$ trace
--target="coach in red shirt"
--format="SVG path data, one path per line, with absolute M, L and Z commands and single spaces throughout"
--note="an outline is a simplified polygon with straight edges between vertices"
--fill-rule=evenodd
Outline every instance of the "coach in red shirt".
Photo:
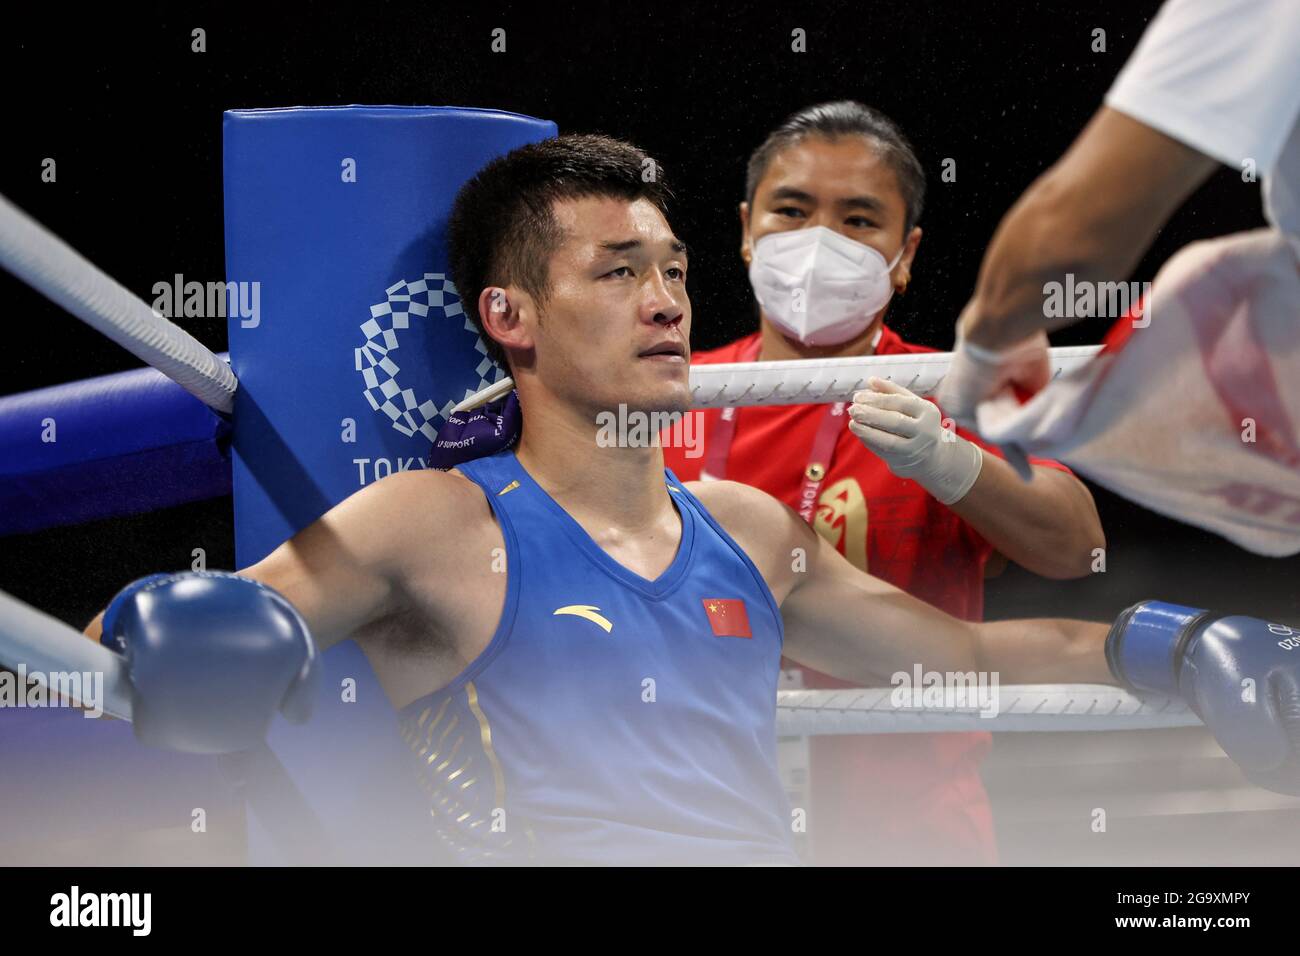
M 995 449 L 945 422 L 935 404 L 898 386 L 878 381 L 850 405 L 765 406 L 704 413 L 703 448 L 665 447 L 666 464 L 682 479 L 725 478 L 761 487 L 799 511 L 855 565 L 960 618 L 982 618 L 985 567 L 996 552 L 1046 577 L 1063 579 L 1087 574 L 1104 539 L 1091 494 L 1067 468 L 1055 462 L 1032 459 L 1033 481 L 1023 483 Z M 741 203 L 742 252 L 761 311 L 761 330 L 719 349 L 693 354 L 694 363 L 802 359 L 934 351 L 905 342 L 883 323 L 890 297 L 905 290 L 922 233 L 917 224 L 924 198 L 924 172 L 905 138 L 888 118 L 857 102 L 843 101 L 804 108 L 773 131 L 749 159 L 745 202 Z M 992 744 L 987 733 L 814 737 L 811 742 L 812 800 L 808 820 L 816 864 L 980 864 L 997 862 L 991 812 L 977 766 Z M 805 669 L 804 686 L 846 686 Z

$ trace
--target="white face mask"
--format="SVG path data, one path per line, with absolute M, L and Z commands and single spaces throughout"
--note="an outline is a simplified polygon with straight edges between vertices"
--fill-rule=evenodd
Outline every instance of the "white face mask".
M 822 225 L 769 234 L 756 241 L 749 273 L 752 288 L 765 314 L 783 333 L 809 345 L 839 345 L 862 333 L 886 306 L 894 292 L 889 273 L 902 257 L 903 249 L 888 263 L 876 249 L 848 238 Z

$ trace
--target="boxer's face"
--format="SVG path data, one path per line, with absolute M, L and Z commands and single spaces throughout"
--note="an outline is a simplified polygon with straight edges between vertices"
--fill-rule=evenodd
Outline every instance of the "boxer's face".
M 915 227 L 905 237 L 906 205 L 895 173 L 870 140 L 858 135 L 845 135 L 833 140 L 813 135 L 776 153 L 756 189 L 753 204 L 741 203 L 742 257 L 749 263 L 754 242 L 767 234 L 821 225 L 875 249 L 891 262 L 905 241 L 909 247 L 893 271 L 895 279 L 909 271 L 921 230 Z
M 685 411 L 691 405 L 688 381 L 690 305 L 686 290 L 687 251 L 656 207 L 648 201 L 593 197 L 555 203 L 555 216 L 566 236 L 550 261 L 550 293 L 538 308 L 533 332 L 535 372 L 550 391 L 597 412 L 616 409 L 620 403 L 639 411 Z

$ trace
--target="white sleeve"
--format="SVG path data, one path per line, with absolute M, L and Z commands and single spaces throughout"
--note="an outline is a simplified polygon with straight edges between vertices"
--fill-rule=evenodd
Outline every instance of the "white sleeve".
M 1300 113 L 1300 0 L 1166 0 L 1106 96 L 1106 105 L 1239 170 L 1243 160 L 1252 158 L 1260 175 L 1271 173 Z

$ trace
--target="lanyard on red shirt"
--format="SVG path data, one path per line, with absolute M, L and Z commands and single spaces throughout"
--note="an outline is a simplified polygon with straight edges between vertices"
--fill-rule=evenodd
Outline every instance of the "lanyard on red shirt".
M 828 406 L 817 430 L 804 471 L 798 504 L 799 513 L 805 521 L 812 523 L 818 492 L 830 468 L 840 431 L 845 427 L 844 417 L 845 403 L 841 402 Z M 701 478 L 725 479 L 727 470 L 727 462 L 735 434 L 738 409 L 734 407 L 722 408 L 717 424 L 706 438 L 706 446 Z M 735 361 L 756 361 L 761 346 L 761 339 L 755 339 Z

